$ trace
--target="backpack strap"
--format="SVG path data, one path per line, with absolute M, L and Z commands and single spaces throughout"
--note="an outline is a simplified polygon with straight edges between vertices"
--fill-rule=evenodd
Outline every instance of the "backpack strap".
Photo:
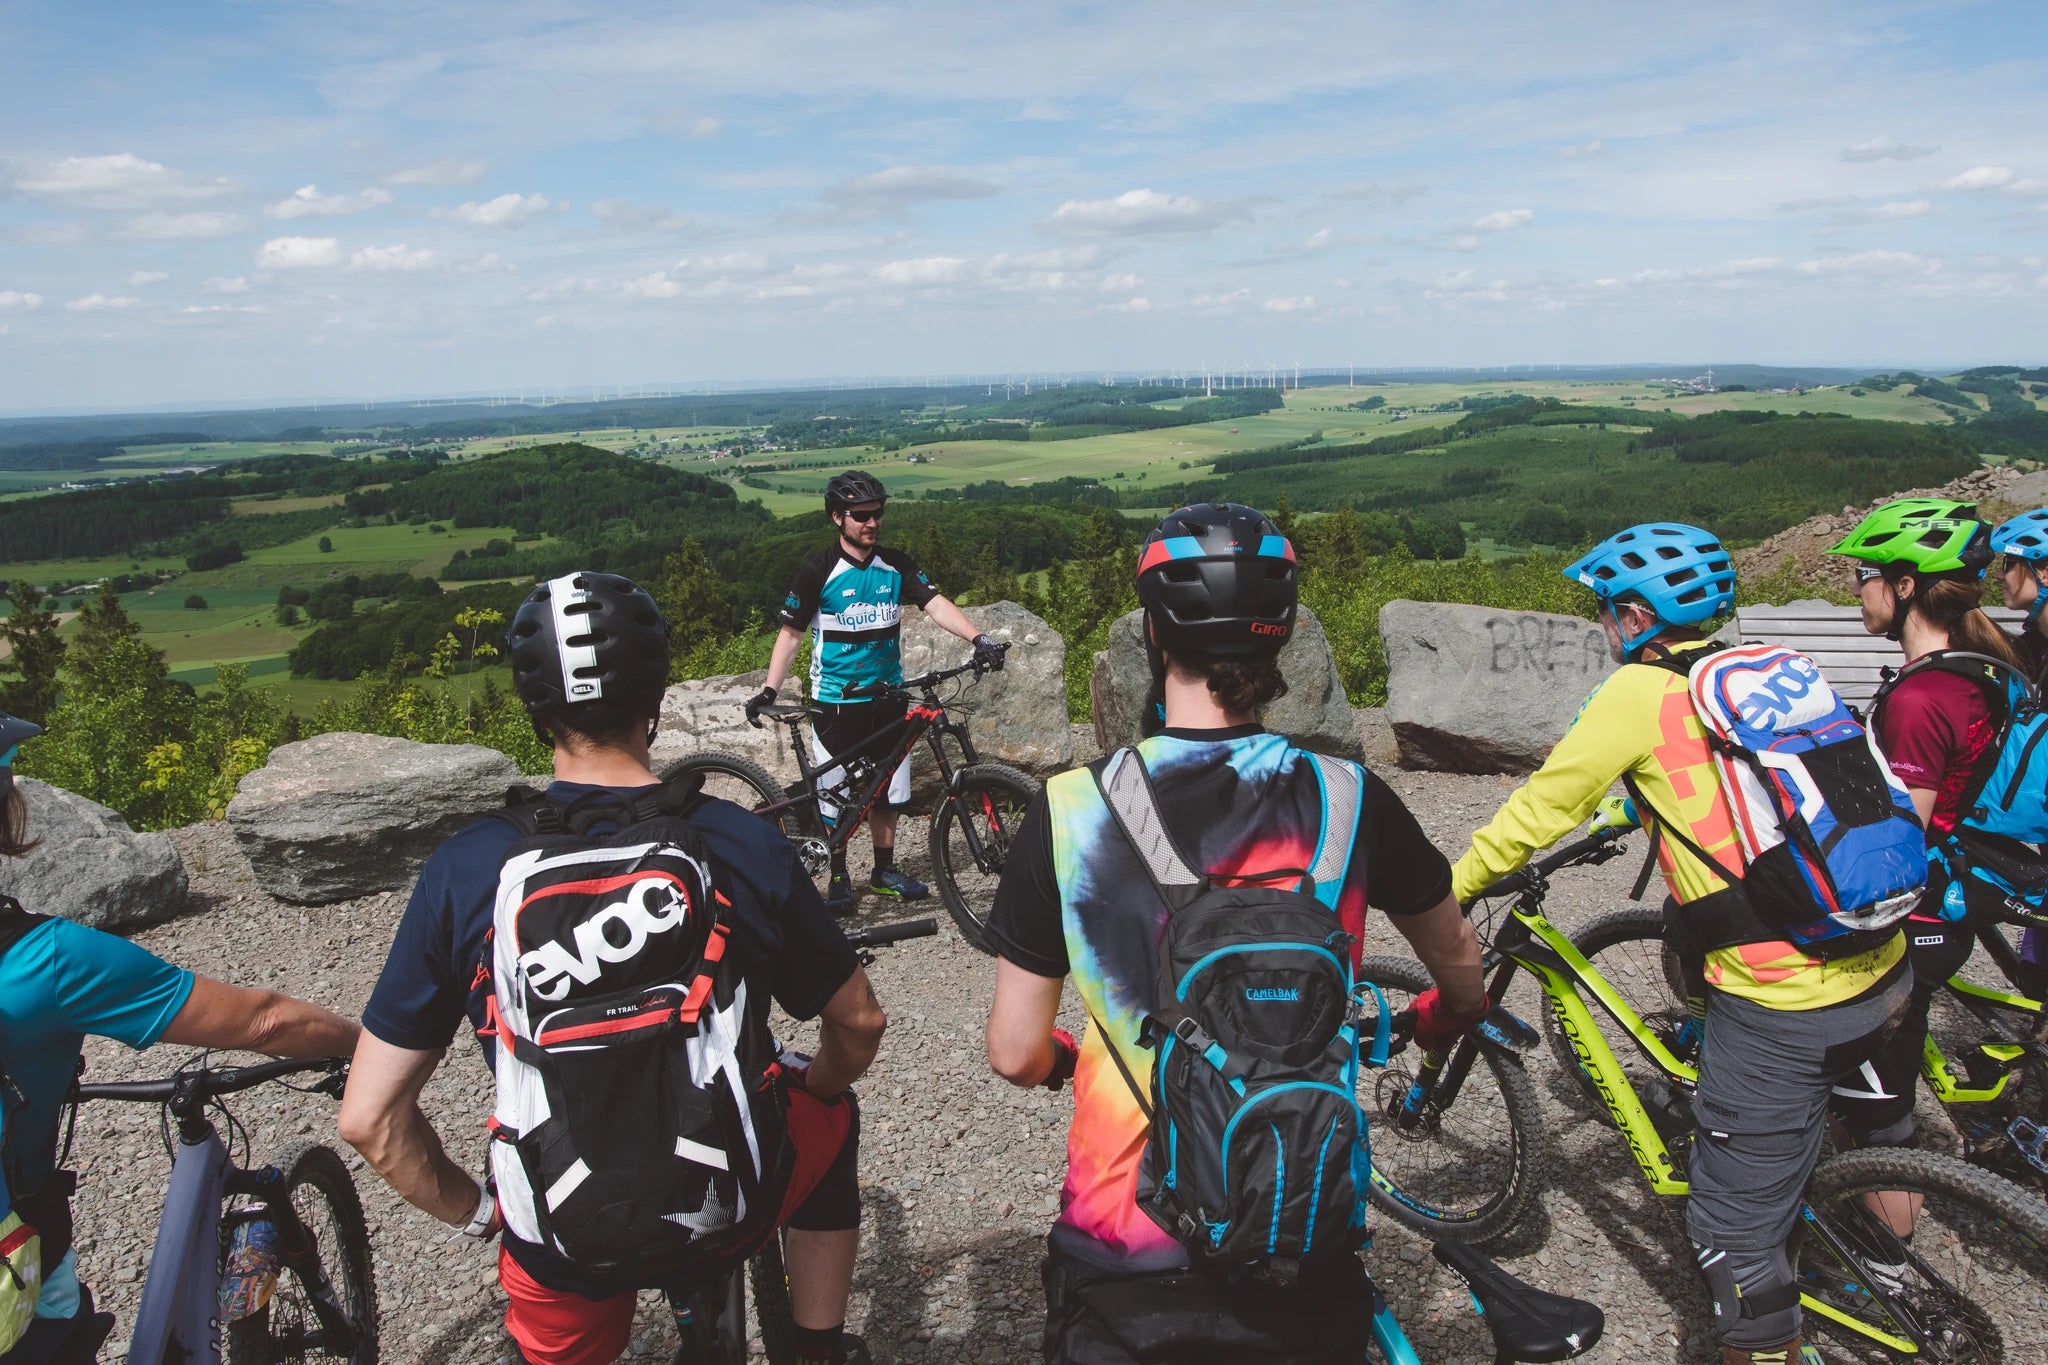
M 1987 745 L 1960 794 L 1960 807 L 1966 812 L 1977 800 L 1997 765 L 1999 752 L 2013 723 L 2025 713 L 2040 706 L 2040 694 L 2023 670 L 1994 656 L 1971 651 L 1942 649 L 1929 652 L 1896 670 L 1886 669 L 1881 686 L 1871 701 L 1871 725 L 1874 731 L 1880 724 L 1881 709 L 1892 693 L 1908 678 L 1928 671 L 1954 674 L 1977 684 L 1984 694 L 1998 729 L 1995 743 Z
M 1305 751 L 1317 775 L 1322 795 L 1322 824 L 1317 847 L 1301 887 L 1302 894 L 1313 896 L 1334 911 L 1355 846 L 1363 793 L 1363 772 L 1354 764 L 1310 751 Z
M 50 917 L 26 911 L 13 897 L 0 895 L 0 956 L 4 954 L 18 942 Z
M 1085 1010 L 1091 1027 L 1102 1036 L 1105 1048 L 1137 1104 L 1149 1123 L 1152 1117 L 1151 1105 L 1122 1057 L 1109 1033 L 1095 1016 L 1092 1010 Z
M 1151 882 L 1171 911 L 1178 911 L 1202 893 L 1208 880 L 1194 871 L 1162 821 L 1152 783 L 1136 748 L 1128 745 L 1116 751 L 1094 775 L 1099 792 L 1121 832 L 1139 856 Z

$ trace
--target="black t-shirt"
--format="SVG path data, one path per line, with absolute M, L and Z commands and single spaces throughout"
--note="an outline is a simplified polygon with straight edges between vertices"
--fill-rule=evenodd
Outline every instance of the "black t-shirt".
M 1042 791 L 1029 808 L 1010 851 L 992 910 L 988 933 L 997 954 L 1039 976 L 1067 976 L 1070 967 L 1054 864 L 1052 823 Z M 1450 895 L 1450 866 L 1444 855 L 1431 843 L 1401 798 L 1368 770 L 1361 794 L 1351 876 L 1363 875 L 1366 904 L 1394 916 L 1418 915 Z M 1162 818 L 1185 850 L 1236 847 L 1232 830 L 1259 818 L 1259 805 L 1243 806 L 1241 775 L 1227 762 L 1191 768 L 1184 779 L 1158 787 Z M 1219 730 L 1165 729 L 1164 738 L 1219 744 L 1265 733 L 1258 725 Z
M 477 972 L 492 919 L 500 866 L 506 851 L 523 836 L 508 821 L 487 816 L 440 844 L 422 869 L 362 1018 L 365 1030 L 393 1047 L 436 1052 L 450 1044 L 466 1018 L 472 1028 L 484 1027 L 489 989 Z M 813 1018 L 852 975 L 858 960 L 791 845 L 774 826 L 729 801 L 709 800 L 690 813 L 717 867 L 720 887 L 733 904 L 733 947 L 750 987 L 765 992 L 798 1020 Z M 529 1275 L 546 1286 L 601 1299 L 622 1291 L 538 1245 L 506 1233 L 505 1248 Z M 602 788 L 558 781 L 548 788 L 549 796 L 565 802 Z M 493 1039 L 478 1037 L 487 1068 L 493 1064 Z

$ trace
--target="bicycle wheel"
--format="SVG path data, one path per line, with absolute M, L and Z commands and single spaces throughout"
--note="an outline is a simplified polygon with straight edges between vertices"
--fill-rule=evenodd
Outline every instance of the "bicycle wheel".
M 1664 945 L 1664 917 L 1661 908 L 1630 907 L 1599 916 L 1570 936 L 1573 943 L 1593 967 L 1641 1017 L 1646 1025 L 1677 1050 L 1675 1037 L 1688 1018 L 1685 979 L 1677 954 Z M 1572 1043 L 1551 1011 L 1545 1010 L 1542 1022 L 1546 1040 L 1563 1073 L 1575 1080 L 1577 1092 L 1594 1111 L 1611 1122 L 1610 1110 L 1581 1066 Z M 1617 1048 L 1625 1076 L 1640 1090 L 1645 1080 L 1663 1076 L 1634 1047 Z M 1589 1006 L 1598 1016 L 1601 1012 L 1588 996 Z
M 347 1361 L 351 1365 L 374 1365 L 378 1357 L 378 1318 L 369 1235 L 361 1204 L 346 1165 L 333 1150 L 323 1145 L 308 1144 L 292 1149 L 272 1163 L 285 1173 L 284 1192 L 317 1244 L 320 1262 L 334 1297 L 357 1337 L 353 1352 L 334 1350 L 313 1306 L 314 1290 L 291 1268 L 282 1269 L 270 1300 L 253 1314 L 226 1326 L 225 1353 L 229 1365 L 258 1365 L 307 1360 Z
M 2033 1362 L 2048 1358 L 2048 1305 L 2043 1305 L 2043 1276 L 2048 1274 L 2048 1205 L 2008 1181 L 1947 1156 L 1913 1149 L 1867 1148 L 1831 1158 L 1820 1166 L 1809 1184 L 1807 1212 L 1796 1229 L 1791 1248 L 1800 1288 L 1856 1326 L 1808 1310 L 1805 1322 L 1848 1343 L 1881 1344 L 1878 1334 L 1912 1343 L 1916 1354 L 1957 1365 Z M 1867 1195 L 1917 1195 L 1922 1201 L 1910 1241 L 1901 1241 L 1872 1211 Z
M 1536 1092 L 1517 1055 L 1508 1048 L 1475 1040 L 1479 1052 L 1450 1110 L 1429 1109 L 1420 1124 L 1404 1132 L 1394 1120 L 1414 1082 L 1420 1054 L 1411 1046 L 1381 1070 L 1360 1069 L 1359 1103 L 1371 1120 L 1372 1202 L 1400 1223 L 1435 1238 L 1481 1244 L 1498 1239 L 1515 1224 L 1534 1195 L 1544 1134 Z M 1406 959 L 1373 956 L 1362 961 L 1358 977 L 1381 987 L 1391 1011 L 1398 1012 L 1434 983 L 1419 964 Z
M 956 775 L 953 791 L 937 805 L 930 828 L 930 845 L 934 875 L 944 905 L 970 946 L 990 953 L 986 932 L 987 920 L 1011 843 L 1027 808 L 1039 793 L 1040 785 L 1024 773 L 1005 765 L 986 763 L 962 769 Z
M 750 1260 L 747 1274 L 752 1284 L 754 1305 L 764 1352 L 769 1365 L 796 1365 L 795 1323 L 793 1319 L 786 1266 L 779 1234 Z
M 706 749 L 681 757 L 666 765 L 659 774 L 665 780 L 684 774 L 695 774 L 702 777 L 702 793 L 755 811 L 788 800 L 788 793 L 761 765 L 746 757 L 726 750 Z M 812 877 L 822 876 L 830 862 L 822 823 L 814 801 L 788 805 L 771 815 L 764 815 L 798 848 Z

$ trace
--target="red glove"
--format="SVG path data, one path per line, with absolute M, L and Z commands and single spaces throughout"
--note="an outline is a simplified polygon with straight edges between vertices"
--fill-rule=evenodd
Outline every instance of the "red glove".
M 1433 987 L 1414 998 L 1411 1007 L 1415 1020 L 1413 1038 L 1424 1052 L 1438 1052 L 1449 1048 L 1486 1017 L 1492 1007 L 1489 1000 L 1473 1011 L 1462 1013 L 1452 1011 L 1441 999 L 1438 990 Z
M 1078 1059 L 1078 1046 L 1071 1034 L 1062 1029 L 1054 1029 L 1051 1038 L 1055 1054 L 1051 1071 L 1042 1083 L 1043 1088 L 1056 1092 L 1061 1089 L 1066 1081 L 1074 1075 Z

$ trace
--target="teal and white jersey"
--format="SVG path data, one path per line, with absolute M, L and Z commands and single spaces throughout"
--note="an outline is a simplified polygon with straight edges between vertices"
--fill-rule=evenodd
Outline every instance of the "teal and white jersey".
M 800 565 L 778 616 L 783 624 L 799 629 L 811 625 L 814 636 L 811 671 L 813 699 L 823 702 L 840 702 L 848 689 L 867 684 L 898 684 L 902 679 L 899 642 L 902 607 L 907 603 L 921 608 L 939 594 L 907 553 L 878 546 L 865 565 L 846 554 L 842 542 Z

